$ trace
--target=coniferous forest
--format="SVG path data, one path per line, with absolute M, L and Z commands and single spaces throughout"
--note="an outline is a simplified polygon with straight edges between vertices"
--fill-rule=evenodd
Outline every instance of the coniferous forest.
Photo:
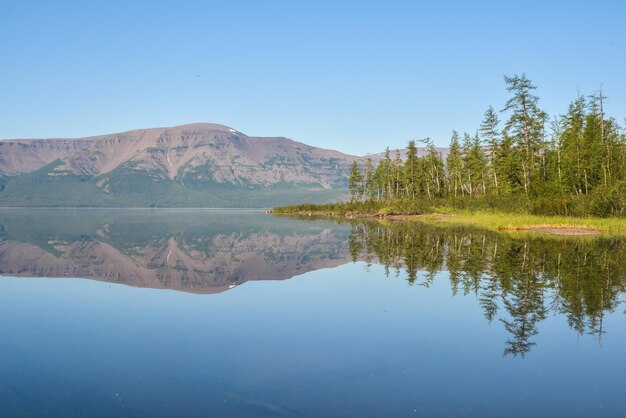
M 626 136 L 616 120 L 605 115 L 606 98 L 601 87 L 594 95 L 578 97 L 568 105 L 566 114 L 552 117 L 542 110 L 535 85 L 523 74 L 503 77 L 510 99 L 499 109 L 489 106 L 476 132 L 472 134 L 452 132 L 448 154 L 444 156 L 438 152 L 430 138 L 419 141 L 426 149 L 425 156 L 418 157 L 417 141 L 411 140 L 403 157 L 398 150 L 392 155 L 388 148 L 377 164 L 370 158 L 363 164 L 353 163 L 349 177 L 350 203 L 355 210 L 384 213 L 423 213 L 438 207 L 454 209 L 491 209 L 547 215 L 588 216 L 626 216 Z

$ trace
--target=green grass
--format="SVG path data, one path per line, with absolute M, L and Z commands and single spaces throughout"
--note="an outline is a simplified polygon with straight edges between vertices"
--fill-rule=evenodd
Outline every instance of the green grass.
M 274 208 L 273 213 L 284 215 L 310 215 L 344 217 L 348 215 L 356 217 L 384 217 L 403 218 L 407 220 L 441 224 L 442 225 L 461 225 L 478 227 L 496 231 L 523 231 L 531 227 L 572 228 L 592 229 L 601 231 L 603 236 L 626 236 L 626 218 L 604 217 L 585 217 L 538 215 L 524 213 L 524 208 L 517 208 L 518 212 L 492 209 L 461 209 L 445 205 L 440 202 L 418 202 L 390 201 L 386 202 L 371 202 L 337 203 L 320 205 L 306 204 Z M 536 233 L 526 231 L 525 233 Z
M 498 212 L 460 212 L 452 213 L 448 212 L 444 214 L 436 213 L 418 216 L 407 217 L 408 220 L 416 220 L 456 225 L 470 225 L 492 230 L 506 230 L 511 231 L 524 230 L 530 227 L 555 227 L 593 229 L 602 231 L 604 234 L 626 236 L 626 219 L 620 218 L 588 218 L 534 215 Z

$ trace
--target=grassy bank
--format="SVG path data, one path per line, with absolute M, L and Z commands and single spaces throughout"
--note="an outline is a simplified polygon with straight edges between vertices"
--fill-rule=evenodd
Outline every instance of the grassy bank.
M 626 192 L 619 194 L 619 198 L 602 200 L 594 196 L 583 196 L 575 198 L 567 197 L 555 197 L 551 198 L 516 196 L 492 196 L 473 197 L 465 196 L 424 199 L 404 199 L 372 200 L 352 202 L 321 204 L 306 204 L 280 207 L 275 209 L 277 213 L 292 213 L 312 211 L 329 212 L 341 215 L 349 212 L 359 214 L 400 215 L 455 212 L 494 212 L 583 218 L 592 217 L 602 218 L 611 217 L 621 217 L 626 218 L 626 209 L 621 209 L 626 203 L 624 199 Z
M 553 233 L 559 230 L 583 230 L 570 235 L 585 235 L 584 230 L 599 231 L 606 235 L 615 235 L 626 236 L 626 219 L 620 218 L 587 218 L 531 215 L 510 213 L 494 212 L 489 213 L 481 212 L 460 212 L 443 216 L 439 214 L 432 214 L 412 216 L 406 216 L 407 220 L 419 220 L 429 222 L 435 222 L 447 224 L 466 225 L 476 226 L 492 230 L 509 231 L 532 231 Z
M 382 218 L 392 220 L 416 221 L 452 225 L 462 225 L 475 226 L 491 230 L 504 231 L 524 231 L 545 232 L 560 235 L 592 235 L 595 230 L 603 235 L 618 236 L 626 236 L 626 218 L 609 218 L 537 215 L 524 212 L 525 207 L 519 207 L 517 211 L 504 211 L 489 209 L 469 209 L 414 203 L 386 202 L 355 202 L 318 205 L 309 204 L 280 207 L 273 209 L 274 214 L 354 218 Z

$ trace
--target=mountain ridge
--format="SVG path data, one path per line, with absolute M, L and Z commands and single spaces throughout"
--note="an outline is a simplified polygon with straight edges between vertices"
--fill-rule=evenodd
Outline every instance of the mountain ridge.
M 249 136 L 229 126 L 213 123 L 193 123 L 171 127 L 136 129 L 117 133 L 78 138 L 8 139 L 0 141 L 0 206 L 77 206 L 214 207 L 262 207 L 305 202 L 318 203 L 344 199 L 347 193 L 347 180 L 351 164 L 355 161 L 362 165 L 368 157 L 378 162 L 382 154 L 366 157 L 356 156 L 329 149 L 316 147 L 284 137 L 263 137 Z

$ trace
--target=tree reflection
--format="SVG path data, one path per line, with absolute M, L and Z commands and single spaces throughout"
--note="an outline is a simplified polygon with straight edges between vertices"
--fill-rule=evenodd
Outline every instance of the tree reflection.
M 538 326 L 550 312 L 565 315 L 571 329 L 580 334 L 592 334 L 600 340 L 606 331 L 603 326 L 604 314 L 615 311 L 620 302 L 619 297 L 625 289 L 626 265 L 621 259 L 621 255 L 626 253 L 626 239 L 542 237 L 531 235 L 514 236 L 466 227 L 440 227 L 419 223 L 383 222 L 370 221 L 352 224 L 350 247 L 353 259 L 364 259 L 382 264 L 387 272 L 404 270 L 409 283 L 430 286 L 439 271 L 448 270 L 452 293 L 475 294 L 485 317 L 490 323 L 497 318 L 509 334 L 505 344 L 504 355 L 523 356 L 535 345 L 534 338 L 539 333 Z

